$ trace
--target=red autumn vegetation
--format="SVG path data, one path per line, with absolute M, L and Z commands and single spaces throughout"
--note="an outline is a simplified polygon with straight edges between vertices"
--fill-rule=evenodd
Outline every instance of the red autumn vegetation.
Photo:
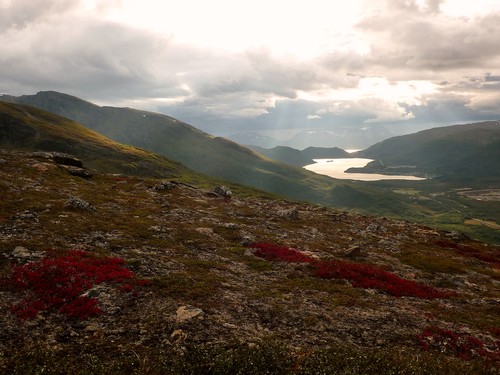
M 455 243 L 450 241 L 437 240 L 433 242 L 436 245 L 443 248 L 453 249 L 457 253 L 464 257 L 477 259 L 491 264 L 496 267 L 500 269 L 500 260 L 498 255 L 487 253 L 480 250 L 474 247 L 464 245 Z
M 66 254 L 52 258 L 47 258 L 13 267 L 11 276 L 9 280 L 11 286 L 19 291 L 27 293 L 27 297 L 10 309 L 22 320 L 35 317 L 41 311 L 56 311 L 69 317 L 83 320 L 93 315 L 99 314 L 101 310 L 98 306 L 98 299 L 83 294 L 94 286 L 106 282 L 121 285 L 122 290 L 128 292 L 133 291 L 135 285 L 144 285 L 148 281 L 137 279 L 134 273 L 124 267 L 125 260 L 118 258 L 105 257 L 101 258 L 95 257 L 84 251 L 71 251 Z
M 407 296 L 429 299 L 450 297 L 450 293 L 445 293 L 433 287 L 404 279 L 394 274 L 372 265 L 349 262 L 338 260 L 319 261 L 292 248 L 283 247 L 268 243 L 255 243 L 250 246 L 255 249 L 254 255 L 270 261 L 277 261 L 299 263 L 308 263 L 314 266 L 314 276 L 326 279 L 342 279 L 349 280 L 354 287 L 381 290 L 396 297 Z
M 317 267 L 314 274 L 318 277 L 329 279 L 333 278 L 338 279 L 345 279 L 350 281 L 354 287 L 370 289 L 375 289 L 382 290 L 391 295 L 398 297 L 405 296 L 409 296 L 427 299 L 444 298 L 449 296 L 449 293 L 442 292 L 430 286 L 404 279 L 392 273 L 385 271 L 380 268 L 366 264 L 355 263 L 337 260 L 331 261 L 322 261 L 317 263 Z
M 269 261 L 277 261 L 299 263 L 310 263 L 315 260 L 311 257 L 302 253 L 295 249 L 286 247 L 282 247 L 274 244 L 268 243 L 255 243 L 250 246 L 255 249 L 254 255 Z
M 494 343 L 489 349 L 484 342 L 477 338 L 470 335 L 461 334 L 448 329 L 445 329 L 434 326 L 427 326 L 421 334 L 417 335 L 417 339 L 422 346 L 424 350 L 428 350 L 433 349 L 450 354 L 465 360 L 469 360 L 475 357 L 481 357 L 496 361 L 500 359 L 500 342 Z

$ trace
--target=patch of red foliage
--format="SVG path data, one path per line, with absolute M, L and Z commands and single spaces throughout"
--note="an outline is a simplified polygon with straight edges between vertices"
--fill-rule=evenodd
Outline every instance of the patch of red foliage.
M 74 250 L 64 255 L 51 258 L 47 258 L 13 267 L 11 276 L 9 280 L 10 284 L 17 290 L 29 294 L 21 302 L 11 308 L 11 311 L 23 320 L 35 317 L 41 311 L 48 311 L 55 310 L 71 318 L 85 319 L 101 312 L 96 298 L 86 296 L 83 294 L 95 285 L 105 282 L 120 284 L 123 291 L 130 292 L 134 291 L 134 285 L 144 285 L 148 281 L 137 279 L 134 273 L 124 267 L 125 260 L 118 258 L 105 257 L 101 258 L 91 256 L 88 252 Z
M 282 247 L 274 244 L 268 243 L 255 243 L 249 246 L 256 249 L 254 253 L 255 256 L 265 259 L 269 261 L 277 261 L 299 263 L 310 263 L 314 261 L 313 257 L 308 256 L 295 249 L 286 247 Z
M 269 243 L 255 243 L 249 246 L 255 249 L 254 255 L 270 261 L 275 261 L 299 263 L 310 263 L 314 268 L 314 276 L 327 279 L 342 279 L 349 280 L 354 287 L 381 290 L 396 297 L 409 296 L 427 299 L 444 298 L 448 297 L 452 294 L 440 291 L 433 287 L 404 279 L 394 274 L 372 265 L 348 262 L 339 260 L 325 261 L 319 261 L 292 248 L 284 247 Z
M 465 360 L 469 360 L 475 357 L 481 357 L 496 361 L 500 360 L 500 342 L 497 342 L 488 348 L 484 342 L 477 338 L 470 335 L 461 334 L 448 329 L 445 329 L 434 326 L 428 326 L 423 330 L 421 334 L 417 335 L 417 339 L 425 351 L 426 350 L 435 349 L 455 356 Z
M 464 257 L 477 259 L 493 265 L 496 267 L 500 267 L 500 259 L 498 255 L 487 253 L 476 248 L 471 246 L 464 245 L 449 241 L 438 240 L 433 242 L 436 245 L 443 248 L 452 249 L 457 253 Z
M 354 287 L 383 290 L 389 294 L 397 297 L 408 296 L 429 299 L 449 297 L 449 293 L 445 293 L 427 285 L 404 279 L 392 273 L 386 271 L 378 267 L 366 264 L 355 263 L 337 260 L 331 261 L 323 261 L 317 262 L 316 266 L 315 275 L 321 278 L 332 279 L 332 278 L 349 280 Z

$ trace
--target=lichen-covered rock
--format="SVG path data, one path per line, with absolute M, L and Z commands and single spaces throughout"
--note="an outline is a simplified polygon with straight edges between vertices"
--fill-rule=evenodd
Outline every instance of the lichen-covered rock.
M 78 197 L 71 197 L 65 202 L 64 207 L 68 209 L 72 209 L 88 211 L 96 211 L 96 209 L 88 202 Z
M 231 198 L 232 196 L 232 192 L 227 186 L 221 185 L 223 186 L 218 186 L 213 189 L 213 193 L 217 194 L 219 196 L 226 198 Z

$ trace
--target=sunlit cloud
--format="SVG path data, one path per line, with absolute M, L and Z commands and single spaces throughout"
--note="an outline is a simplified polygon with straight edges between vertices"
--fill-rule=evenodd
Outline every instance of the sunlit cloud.
M 106 105 L 125 105 L 172 114 L 203 129 L 222 134 L 257 129 L 314 127 L 327 129 L 340 125 L 428 123 L 432 116 L 443 123 L 458 118 L 479 120 L 500 115 L 498 101 L 500 86 L 500 2 L 491 0 L 479 0 L 473 3 L 456 0 L 354 0 L 349 2 L 261 0 L 235 2 L 227 0 L 174 2 L 154 0 L 34 0 L 29 2 L 0 0 L 0 41 L 2 45 L 0 86 L 5 93 L 17 95 L 33 93 L 40 90 L 58 90 Z

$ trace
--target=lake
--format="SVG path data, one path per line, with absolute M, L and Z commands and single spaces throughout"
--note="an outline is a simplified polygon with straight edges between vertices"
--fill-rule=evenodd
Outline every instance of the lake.
M 363 167 L 367 164 L 372 161 L 372 159 L 360 158 L 339 158 L 337 159 L 314 159 L 315 163 L 303 167 L 306 169 L 313 172 L 339 179 L 346 179 L 367 181 L 390 180 L 424 180 L 425 178 L 403 175 L 389 175 L 361 173 L 345 173 L 344 171 L 352 167 Z

